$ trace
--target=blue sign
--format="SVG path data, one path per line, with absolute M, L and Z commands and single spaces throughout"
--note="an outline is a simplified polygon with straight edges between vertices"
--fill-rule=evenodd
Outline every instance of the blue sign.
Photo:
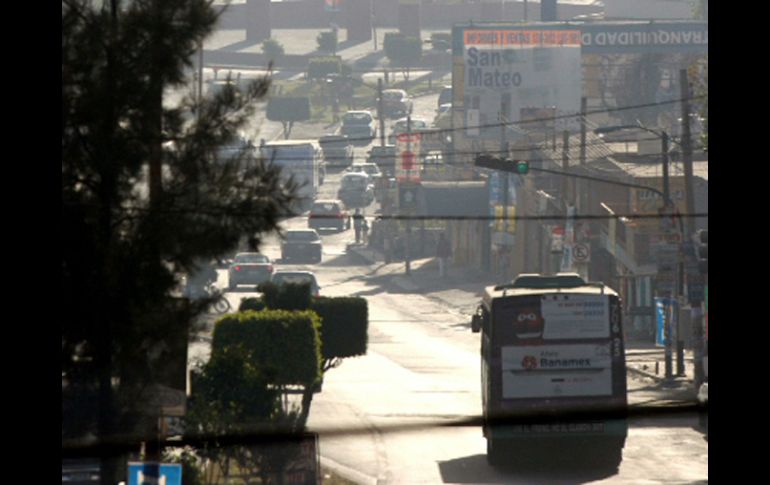
M 669 329 L 669 335 L 673 342 L 677 340 L 675 335 L 677 324 L 676 320 L 678 313 L 678 300 L 669 298 L 655 298 L 656 331 L 655 342 L 656 346 L 666 346 L 666 341 L 665 336 L 664 325 L 668 323 Z
M 182 485 L 182 468 L 180 464 L 171 464 L 152 462 L 129 462 L 129 474 L 128 485 L 159 485 L 164 482 L 167 485 Z

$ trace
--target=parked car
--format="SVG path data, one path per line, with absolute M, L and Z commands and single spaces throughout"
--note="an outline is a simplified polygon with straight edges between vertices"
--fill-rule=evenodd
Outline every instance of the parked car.
M 366 161 L 368 163 L 375 163 L 382 173 L 393 174 L 395 169 L 396 155 L 396 147 L 393 145 L 386 145 L 384 146 L 374 146 L 369 152 Z
M 392 125 L 391 133 L 388 138 L 388 144 L 395 145 L 397 135 L 403 133 L 407 133 L 408 118 L 401 118 Z M 426 119 L 419 118 L 411 118 L 411 130 L 413 132 L 428 128 L 429 125 Z
M 333 227 L 340 231 L 350 228 L 350 217 L 344 206 L 343 201 L 331 199 L 329 200 L 319 200 L 315 201 L 310 211 L 308 219 L 308 228 L 317 229 Z
M 237 253 L 228 269 L 228 289 L 232 291 L 240 284 L 259 284 L 266 281 L 269 281 L 273 272 L 273 266 L 269 258 L 263 254 L 250 252 Z
M 360 172 L 353 172 L 347 173 L 341 178 L 340 185 L 338 192 L 338 199 L 342 200 L 345 205 L 349 208 L 357 208 L 366 207 L 371 204 L 374 199 L 374 190 L 370 178 L 364 171 Z
M 444 86 L 441 91 L 438 98 L 438 108 L 442 105 L 447 103 L 451 104 L 453 100 L 452 91 L 452 86 Z
M 336 168 L 340 169 L 348 166 L 353 163 L 354 155 L 354 148 L 346 135 L 325 135 L 318 139 L 323 151 L 323 157 L 327 168 L 332 169 Z
M 359 110 L 357 111 L 349 111 L 343 115 L 342 120 L 341 134 L 346 135 L 351 142 L 356 143 L 369 143 L 376 135 L 376 126 L 375 119 L 370 111 Z
M 382 106 L 383 116 L 397 118 L 411 114 L 413 107 L 413 102 L 405 90 L 399 89 L 387 89 L 382 91 Z
M 275 272 L 271 280 L 271 282 L 277 285 L 288 284 L 298 284 L 309 283 L 312 296 L 320 296 L 320 287 L 314 273 L 310 271 L 286 271 L 282 270 Z
M 283 261 L 294 260 L 308 260 L 317 263 L 322 261 L 322 242 L 317 232 L 312 229 L 303 229 L 301 230 L 291 230 L 287 231 L 281 244 L 281 257 Z
M 370 163 L 355 163 L 350 166 L 345 172 L 350 173 L 362 172 L 367 174 L 371 178 L 376 178 L 381 176 L 381 172 L 378 166 L 374 163 Z

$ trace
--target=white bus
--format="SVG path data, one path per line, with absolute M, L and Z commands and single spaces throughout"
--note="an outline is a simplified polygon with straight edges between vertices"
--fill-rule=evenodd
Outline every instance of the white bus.
M 616 469 L 620 463 L 627 433 L 627 407 L 626 368 L 621 315 L 621 303 L 617 293 L 602 283 L 588 283 L 575 274 L 561 273 L 554 276 L 521 275 L 511 284 L 486 288 L 480 307 L 472 322 L 472 331 L 481 333 L 483 430 L 487 443 L 487 457 L 490 464 L 496 466 L 528 460 L 543 463 L 543 459 L 560 455 L 582 460 L 595 466 Z
M 303 212 L 309 209 L 317 196 L 319 187 L 323 180 L 323 158 L 321 146 L 316 140 L 282 140 L 263 143 L 260 147 L 261 156 L 268 162 L 281 168 L 282 176 L 286 179 L 292 177 L 299 184 L 297 210 Z

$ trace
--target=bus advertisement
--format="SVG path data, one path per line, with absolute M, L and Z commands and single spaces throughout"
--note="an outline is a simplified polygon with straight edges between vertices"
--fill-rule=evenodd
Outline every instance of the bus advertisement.
M 617 469 L 620 463 L 627 433 L 626 412 L 627 408 L 626 371 L 620 300 L 617 293 L 602 283 L 588 283 L 575 274 L 560 273 L 555 276 L 521 275 L 511 284 L 486 288 L 482 302 L 472 322 L 472 331 L 481 332 L 483 429 L 487 442 L 487 460 L 496 467 L 525 458 L 526 453 L 552 453 L 555 447 L 565 446 L 570 451 L 565 456 L 585 455 L 584 461 Z

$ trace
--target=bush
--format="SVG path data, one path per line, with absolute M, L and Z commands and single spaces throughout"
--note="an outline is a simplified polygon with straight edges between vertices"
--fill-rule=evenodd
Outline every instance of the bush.
M 358 297 L 320 297 L 313 300 L 311 308 L 321 319 L 322 356 L 325 361 L 337 358 L 344 358 L 366 354 L 368 337 L 368 307 L 366 299 Z
M 272 63 L 277 64 L 281 60 L 285 53 L 284 48 L 281 43 L 274 39 L 266 39 L 262 44 L 262 50 L 267 60 Z
M 308 69 L 308 79 L 313 80 L 322 80 L 331 74 L 340 74 L 342 70 L 342 62 L 340 56 L 327 56 L 323 57 L 317 57 L 310 59 Z
M 234 352 L 242 356 L 273 385 L 291 385 L 295 384 L 309 386 L 321 378 L 321 342 L 319 337 L 320 317 L 312 311 L 293 312 L 282 310 L 264 310 L 259 312 L 249 311 L 225 316 L 217 322 L 213 333 L 212 350 L 212 360 L 225 352 Z
M 317 41 L 319 50 L 329 52 L 336 54 L 337 47 L 338 43 L 338 37 L 336 31 L 331 31 L 329 32 L 321 32 L 317 37 Z

